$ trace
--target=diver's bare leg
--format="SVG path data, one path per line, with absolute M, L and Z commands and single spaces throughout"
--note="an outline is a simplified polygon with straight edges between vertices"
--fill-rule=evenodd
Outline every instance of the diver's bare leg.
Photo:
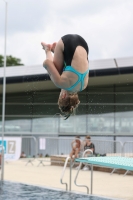
M 52 46 L 49 44 L 47 44 L 43 42 L 41 42 L 41 46 L 42 45 L 44 50 L 45 50 L 46 55 L 46 59 L 48 59 L 52 61 L 53 61 L 53 56 L 51 52 L 51 50 Z
M 61 74 L 62 74 L 63 69 L 64 65 L 64 56 L 63 55 L 64 45 L 61 39 L 60 39 L 58 43 L 55 45 L 54 54 L 54 59 L 53 60 L 54 64 L 56 67 L 60 75 Z
M 52 44 L 51 47 L 51 51 L 54 53 L 56 45 L 58 44 L 56 42 Z
M 46 59 L 48 59 L 52 61 L 60 75 L 61 75 L 63 70 L 64 64 L 64 57 L 63 55 L 64 45 L 62 41 L 63 40 L 59 40 L 59 41 L 60 42 L 56 43 L 51 44 L 53 45 L 47 44 L 44 42 L 41 43 L 46 54 Z M 51 51 L 54 52 L 54 58 L 53 56 L 51 52 Z

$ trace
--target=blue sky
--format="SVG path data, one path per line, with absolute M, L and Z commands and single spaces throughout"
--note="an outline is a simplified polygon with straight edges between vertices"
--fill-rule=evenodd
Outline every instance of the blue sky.
M 88 57 L 91 60 L 127 57 L 133 56 L 133 0 L 55 0 L 57 1 L 49 0 L 7 0 L 8 4 L 7 43 L 7 55 L 11 55 L 20 58 L 25 65 L 31 65 L 42 64 L 45 58 L 45 54 L 40 45 L 41 41 L 44 41 L 49 43 L 54 42 L 59 40 L 61 36 L 71 33 L 74 34 L 78 34 L 85 38 L 88 44 L 90 52 Z M 0 0 L 0 54 L 4 54 L 4 26 L 5 8 L 5 4 L 3 0 Z

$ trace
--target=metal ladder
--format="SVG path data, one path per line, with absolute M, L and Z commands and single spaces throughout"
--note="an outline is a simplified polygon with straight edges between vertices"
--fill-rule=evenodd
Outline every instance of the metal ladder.
M 68 156 L 65 161 L 65 162 L 61 176 L 60 180 L 61 184 L 65 184 L 66 186 L 66 191 L 68 191 L 68 184 L 64 182 L 63 183 L 63 179 L 65 172 L 68 161 L 70 160 L 70 171 L 69 184 L 70 182 L 69 187 L 69 191 L 71 191 L 71 171 L 72 165 L 72 161 L 70 157 L 71 156 Z
M 64 182 L 63 183 L 63 178 L 65 173 L 66 167 L 69 160 L 70 158 L 70 169 L 69 184 L 69 191 L 71 191 L 71 181 L 72 175 L 71 177 L 72 171 L 72 166 L 73 168 L 72 161 L 69 156 L 68 156 L 65 161 L 65 162 L 61 176 L 60 180 L 61 184 L 65 184 L 66 186 L 66 191 L 68 191 L 68 184 Z M 83 187 L 87 188 L 87 195 L 89 192 L 89 188 L 88 187 L 84 185 L 80 185 L 76 183 L 78 175 L 82 165 L 82 163 L 79 164 L 79 169 L 78 170 L 74 181 L 75 185 L 79 187 Z M 92 150 L 88 149 L 83 152 L 83 156 L 82 156 L 83 158 L 86 152 L 90 152 L 92 156 L 93 154 Z
M 87 190 L 87 194 L 89 194 L 89 190 L 88 186 L 84 185 L 77 184 L 77 178 L 82 165 L 82 163 L 80 163 L 79 166 L 79 168 L 75 177 L 74 182 L 76 186 L 81 187 L 85 187 Z M 93 154 L 92 150 L 88 149 L 84 151 L 83 154 L 83 158 L 87 152 L 91 152 L 90 153 L 92 156 Z M 91 187 L 91 195 L 92 193 L 92 185 Z M 92 166 L 93 167 L 92 165 L 91 165 L 91 170 L 93 170 Z

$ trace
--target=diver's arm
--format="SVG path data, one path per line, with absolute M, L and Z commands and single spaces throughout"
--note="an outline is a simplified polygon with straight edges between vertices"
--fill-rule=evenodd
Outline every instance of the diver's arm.
M 63 78 L 61 76 L 57 70 L 54 64 L 51 60 L 47 59 L 46 59 L 43 64 L 43 65 L 48 72 L 49 75 L 51 79 L 56 86 L 60 88 L 64 88 L 64 87 L 66 84 L 66 80 Z

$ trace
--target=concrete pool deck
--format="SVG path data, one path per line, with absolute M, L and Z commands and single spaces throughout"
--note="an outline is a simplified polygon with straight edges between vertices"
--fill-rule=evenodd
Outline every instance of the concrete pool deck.
M 56 188 L 65 190 L 65 185 L 60 184 L 60 179 L 63 167 L 61 166 L 51 166 L 49 162 L 43 163 L 46 165 L 44 166 L 40 164 L 38 167 L 39 161 L 39 159 L 35 159 L 33 162 L 33 165 L 30 163 L 26 166 L 27 159 L 19 159 L 18 161 L 14 161 L 6 163 L 5 161 L 5 163 L 4 180 L 25 183 L 35 185 L 40 185 L 40 186 Z M 93 176 L 93 195 L 123 199 L 129 200 L 133 200 L 133 177 L 132 175 L 128 175 L 124 177 L 121 173 L 121 175 L 117 174 L 110 175 L 110 173 L 104 172 L 94 171 Z M 84 171 L 80 170 L 77 182 L 79 184 L 87 185 L 90 189 L 90 172 L 88 171 Z M 73 169 L 72 172 L 72 191 L 81 192 L 86 194 L 86 188 L 77 187 L 74 183 L 73 179 L 74 180 L 77 170 Z M 69 169 L 67 166 L 65 173 L 65 177 L 64 175 L 63 181 L 68 183 L 68 188 L 69 186 Z

